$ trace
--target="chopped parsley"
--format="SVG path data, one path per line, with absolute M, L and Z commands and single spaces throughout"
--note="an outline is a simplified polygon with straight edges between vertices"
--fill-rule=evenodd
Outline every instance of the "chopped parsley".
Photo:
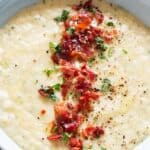
M 56 45 L 52 42 L 49 42 L 49 47 L 53 52 L 56 51 L 58 53 L 60 53 L 62 48 L 60 43 Z
M 109 23 L 108 21 L 106 25 L 109 26 L 114 27 L 115 26 L 113 22 L 110 21 Z
M 53 19 L 55 20 L 55 21 L 59 23 L 59 22 L 63 22 L 67 20 L 69 17 L 69 11 L 65 10 L 63 10 L 61 16 L 59 16 Z
M 47 76 L 47 77 L 51 76 L 49 75 L 54 71 L 50 69 L 45 69 L 44 72 Z
M 114 51 L 113 48 L 115 47 L 111 47 L 109 48 L 107 53 L 108 57 L 112 57 Z
M 53 88 L 54 89 L 58 91 L 60 90 L 61 86 L 62 85 L 58 83 L 52 86 Z
M 87 8 L 87 11 L 92 12 L 94 15 L 97 11 L 98 10 L 94 7 L 89 7 L 91 8 Z
M 60 53 L 62 48 L 61 45 L 62 44 L 58 44 L 55 48 L 56 52 L 59 53 Z
M 94 56 L 93 58 L 90 58 L 88 62 L 90 64 L 92 64 L 95 60 Z
M 53 51 L 55 51 L 55 47 L 56 47 L 54 43 L 53 42 L 49 42 L 49 48 Z
M 57 99 L 56 94 L 55 96 L 54 92 L 52 92 L 49 94 L 49 98 L 54 101 L 58 100 Z
M 103 147 L 102 146 L 100 150 L 105 150 L 107 149 Z
M 35 84 L 39 83 L 38 82 L 38 80 L 35 80 Z
M 73 35 L 75 31 L 75 29 L 71 27 L 67 30 L 70 35 Z
M 106 58 L 105 53 L 103 52 L 101 52 L 99 56 L 100 59 L 105 60 Z
M 1 61 L 0 64 L 1 65 L 5 68 L 8 68 L 9 67 L 9 63 L 6 61 Z
M 125 55 L 126 53 L 127 55 L 128 51 L 124 49 L 122 50 Z
M 104 80 L 103 78 L 101 89 L 102 92 L 109 92 L 110 91 L 111 81 L 109 79 L 105 78 Z
M 62 136 L 62 139 L 64 143 L 67 143 L 69 139 L 71 136 L 72 135 L 66 132 L 64 132 Z
M 95 40 L 96 42 L 97 48 L 101 50 L 102 51 L 106 51 L 107 49 L 107 48 L 104 43 L 104 40 L 102 38 L 98 37 L 97 36 Z
M 99 45 L 104 43 L 103 39 L 99 38 L 101 37 L 96 37 L 95 41 L 96 39 L 96 44 Z

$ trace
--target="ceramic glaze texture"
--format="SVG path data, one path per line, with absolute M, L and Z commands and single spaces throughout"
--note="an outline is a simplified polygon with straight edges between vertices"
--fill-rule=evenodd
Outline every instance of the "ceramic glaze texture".
M 56 24 L 53 18 L 60 15 L 63 9 L 68 9 L 70 13 L 74 13 L 69 6 L 80 1 L 63 1 L 52 1 L 44 3 L 40 3 L 24 10 L 15 17 L 0 30 L 0 107 L 0 125 L 6 132 L 22 149 L 37 150 L 45 149 L 46 150 L 67 150 L 66 146 L 62 144 L 57 144 L 52 143 L 47 140 L 47 131 L 46 129 L 50 121 L 54 120 L 53 102 L 41 99 L 37 91 L 41 85 L 51 85 L 62 81 L 61 73 L 58 71 L 52 74 L 48 78 L 43 71 L 47 68 L 54 68 L 54 65 L 50 58 L 51 51 L 46 52 L 49 49 L 48 44 L 51 40 L 55 43 L 59 43 L 62 33 L 64 29 L 62 24 Z M 106 55 L 108 59 L 102 60 L 98 58 L 89 66 L 98 74 L 98 80 L 96 81 L 94 86 L 97 88 L 101 86 L 101 79 L 105 78 L 109 78 L 111 82 L 116 88 L 116 93 L 112 99 L 107 95 L 100 98 L 100 101 L 94 103 L 94 111 L 89 114 L 88 120 L 83 123 L 83 127 L 90 123 L 97 125 L 102 124 L 105 128 L 105 135 L 99 139 L 94 141 L 90 140 L 84 140 L 84 148 L 87 149 L 99 150 L 103 146 L 110 150 L 131 150 L 139 143 L 150 134 L 150 100 L 150 79 L 149 81 L 150 73 L 150 29 L 145 27 L 145 26 L 127 12 L 117 7 L 111 5 L 103 1 L 94 1 L 94 4 L 99 7 L 104 14 L 105 18 L 103 26 L 105 26 L 111 16 L 112 20 L 119 32 L 119 40 L 118 40 L 110 46 L 111 56 L 109 52 Z M 43 116 L 40 116 L 40 109 L 45 109 L 47 113 Z M 61 100 L 61 95 L 57 95 Z M 111 122 L 107 121 L 112 118 Z

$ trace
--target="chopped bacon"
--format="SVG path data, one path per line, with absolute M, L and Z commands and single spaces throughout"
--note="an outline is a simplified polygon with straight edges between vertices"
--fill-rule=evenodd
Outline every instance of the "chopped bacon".
M 64 99 L 65 99 L 68 92 L 73 86 L 73 82 L 74 84 L 74 86 L 75 90 L 80 93 L 81 93 L 87 90 L 91 89 L 91 82 L 93 82 L 94 81 L 96 77 L 95 72 L 94 74 L 91 70 L 90 71 L 87 67 L 85 63 L 80 69 L 78 69 L 74 67 L 69 63 L 65 61 L 61 61 L 61 63 L 63 66 L 62 65 L 61 69 L 63 73 L 63 76 L 65 80 L 63 84 L 62 85 L 62 89 L 61 87 L 62 91 L 61 90 L 63 98 Z M 77 80 L 74 82 L 73 81 L 73 80 Z
M 77 30 L 83 30 L 87 28 L 90 24 L 92 21 L 92 17 L 91 13 L 89 13 L 82 11 L 82 12 L 78 14 L 78 21 L 76 26 L 75 26 Z
M 74 122 L 64 124 L 65 131 L 69 133 L 73 133 L 77 132 L 78 126 L 78 125 L 77 121 L 72 121 Z
M 93 7 L 92 3 L 92 0 L 88 0 L 84 3 L 82 3 L 82 0 L 79 5 L 73 5 L 72 8 L 73 9 L 77 11 L 81 9 L 82 8 L 87 9 L 85 10 L 89 10 Z
M 62 135 L 58 135 L 60 134 L 56 135 L 52 135 L 47 137 L 48 140 L 51 141 L 57 141 L 61 139 L 62 137 Z
M 84 97 L 85 96 L 81 96 L 79 99 L 79 110 L 83 112 L 90 112 L 92 109 L 92 107 L 89 99 Z
M 87 80 L 86 79 L 84 76 L 80 76 L 78 77 L 77 78 L 77 82 L 75 84 L 75 90 L 80 93 L 82 93 L 86 91 L 91 89 L 91 83 Z
M 40 112 L 41 115 L 44 115 L 46 112 L 45 108 L 44 110 L 43 108 Z
M 42 88 L 38 90 L 39 94 L 43 97 L 48 97 L 48 93 L 46 93 L 44 89 L 42 89 Z
M 58 128 L 61 127 L 62 127 L 64 132 L 75 133 L 76 133 L 78 128 L 82 121 L 82 119 L 80 115 L 73 111 L 76 109 L 72 109 L 72 110 L 67 107 L 69 106 L 63 103 L 59 103 L 55 105 L 55 112 L 56 120 Z
M 78 74 L 79 72 L 77 68 L 70 66 L 62 66 L 61 69 L 63 73 L 64 78 L 67 80 L 72 79 L 77 76 L 78 76 Z
M 86 45 L 85 48 L 82 48 L 82 51 L 77 51 L 79 50 L 72 51 L 71 56 L 76 59 L 83 61 L 87 61 L 92 57 L 93 57 L 94 52 L 93 51 L 92 49 L 89 49 Z
M 101 24 L 103 22 L 104 18 L 103 14 L 101 12 L 97 12 L 95 15 L 96 21 L 97 19 L 98 24 Z
M 85 138 L 91 137 L 92 138 L 98 138 L 105 133 L 104 132 L 104 131 L 102 127 L 97 126 L 93 127 L 95 126 L 90 126 L 88 127 L 82 131 L 82 136 Z
M 70 150 L 82 150 L 83 149 L 83 145 L 81 140 L 73 137 L 71 138 L 70 138 L 69 142 L 69 146 Z
M 61 58 L 59 54 L 60 53 L 56 53 L 56 52 L 51 56 L 51 60 L 52 59 L 54 63 L 59 64 L 59 62 Z
M 83 36 L 81 36 L 82 34 L 79 34 L 77 33 L 72 36 L 68 35 L 69 34 L 64 33 L 61 43 L 62 44 L 62 48 L 61 52 L 56 54 L 54 52 L 55 56 L 56 57 L 52 56 L 54 62 L 58 62 L 57 58 L 59 58 L 69 61 L 76 59 L 87 60 L 93 56 L 94 52 L 94 50 L 87 45 L 88 43 L 88 39 L 86 40 L 87 37 L 83 32 Z M 84 43 L 82 42 L 85 41 Z M 84 41 L 83 39 L 84 37 Z
M 47 87 L 39 89 L 38 91 L 40 95 L 41 96 L 45 98 L 50 98 L 48 97 L 52 94 L 54 94 L 54 90 L 51 86 L 47 86 Z
M 92 0 L 88 0 L 83 4 L 83 8 L 88 9 L 93 7 L 92 2 Z
M 117 35 L 118 34 L 116 30 L 115 29 L 111 31 L 104 31 L 102 37 L 103 35 L 103 37 L 105 41 L 105 42 L 109 43 L 113 42 L 112 41 Z
M 86 76 L 87 78 L 88 76 L 88 78 L 92 83 L 94 81 L 96 76 L 95 73 L 94 74 L 91 70 L 90 71 L 87 67 L 85 63 L 81 68 L 81 70 L 82 74 Z
M 98 92 L 92 91 L 87 91 L 82 95 L 85 97 L 91 100 L 95 100 L 94 101 L 98 99 L 100 95 Z
M 67 21 L 66 19 L 65 26 L 67 30 L 69 27 L 74 27 L 78 30 L 83 30 L 87 28 L 90 24 L 92 22 L 93 16 L 91 13 L 84 11 L 79 12 L 77 15 L 70 17 Z
M 72 119 L 72 114 L 71 114 L 69 109 L 66 107 L 65 103 L 58 103 L 54 105 L 56 106 L 54 108 L 55 112 L 55 116 L 58 124 L 59 123 L 60 124 L 65 122 L 69 122 L 70 119 Z
M 79 99 L 79 110 L 84 112 L 88 112 L 92 110 L 91 102 L 94 100 L 94 101 L 98 99 L 99 98 L 99 94 L 97 92 L 91 91 L 87 91 L 84 93 L 83 94 Z
M 71 87 L 71 85 L 72 83 L 68 81 L 66 82 L 64 82 L 61 86 L 61 93 L 63 97 L 64 101 L 65 100 L 68 93 Z

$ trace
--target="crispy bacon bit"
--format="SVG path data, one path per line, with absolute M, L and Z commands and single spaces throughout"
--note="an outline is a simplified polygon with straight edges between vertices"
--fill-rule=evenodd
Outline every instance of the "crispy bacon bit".
M 57 141 L 61 139 L 62 137 L 62 135 L 58 135 L 60 134 L 56 135 L 49 136 L 46 138 L 50 141 Z
M 72 109 L 68 108 L 68 103 L 67 105 L 63 103 L 59 103 L 55 105 L 55 109 L 56 123 L 58 128 L 61 127 L 62 127 L 64 133 L 65 132 L 72 133 L 76 133 L 78 128 L 82 121 L 82 116 L 76 113 L 76 109 L 73 109 L 76 107 L 72 106 L 74 108 Z
M 83 30 L 87 28 L 90 24 L 92 22 L 93 16 L 90 12 L 87 12 L 83 10 L 81 11 L 76 15 L 71 17 L 67 20 L 66 19 L 65 26 L 67 30 L 69 27 L 73 27 L 77 30 Z
M 90 13 L 82 12 L 78 14 L 77 23 L 75 27 L 77 30 L 83 30 L 87 28 L 90 24 L 91 23 L 93 18 L 91 14 Z
M 82 150 L 83 149 L 83 145 L 81 140 L 76 138 L 72 138 L 74 137 L 70 138 L 69 142 L 69 146 L 70 150 Z
M 102 134 L 103 136 L 104 132 L 103 128 L 98 126 L 94 127 L 92 126 L 90 126 L 88 127 L 82 131 L 82 136 L 85 138 L 91 137 L 92 138 L 99 138 Z
M 77 82 L 75 84 L 75 90 L 80 93 L 82 93 L 86 91 L 91 89 L 91 83 L 87 80 L 86 79 L 84 76 L 80 76 L 78 77 L 77 78 Z
M 61 89 L 61 94 L 62 94 L 64 101 L 67 95 L 70 90 L 71 86 L 72 83 L 68 81 L 66 82 L 64 82 L 61 87 L 62 91 Z
M 41 96 L 44 97 L 48 97 L 48 93 L 46 93 L 44 89 L 39 89 L 38 91 Z
M 115 37 L 116 37 L 118 33 L 117 32 L 115 29 L 111 31 L 107 31 L 103 32 L 102 38 L 103 37 L 105 41 L 105 42 L 110 43 L 111 43 L 114 38 Z
M 76 77 L 78 76 L 79 72 L 80 71 L 76 68 L 71 66 L 71 65 L 69 66 L 62 66 L 61 69 L 63 73 L 64 78 L 67 80 L 71 80 Z
M 87 68 L 86 64 L 85 64 L 81 67 L 81 71 L 84 76 L 86 76 L 92 83 L 94 81 L 96 76 L 92 71 Z
M 50 94 L 54 92 L 52 87 L 48 86 L 49 87 L 39 89 L 38 91 L 40 95 L 41 96 L 47 98 L 48 98 Z
M 73 66 L 69 63 L 65 61 L 61 61 L 60 63 L 64 66 L 61 67 L 62 73 L 63 71 L 64 83 L 62 85 L 61 92 L 64 100 L 66 98 L 67 94 L 68 93 L 70 89 L 75 89 L 76 92 L 82 93 L 87 90 L 90 90 L 92 88 L 92 84 L 91 83 L 95 80 L 96 76 L 91 70 L 87 68 L 86 64 L 85 64 L 80 68 L 78 68 L 78 69 Z
M 99 94 L 97 92 L 91 91 L 87 91 L 84 93 L 83 94 L 79 99 L 79 110 L 84 112 L 88 112 L 92 110 L 91 102 L 94 100 L 94 101 L 98 99 L 99 98 Z
M 89 10 L 94 7 L 92 4 L 92 0 L 89 0 L 84 3 L 82 3 L 82 0 L 79 5 L 73 5 L 72 8 L 73 9 L 77 11 L 83 8 L 84 9 Z
M 40 113 L 42 115 L 44 115 L 46 112 L 46 110 L 42 109 Z
M 61 58 L 58 52 L 57 54 L 56 51 L 51 57 L 51 58 L 55 64 L 59 64 L 59 62 Z
M 103 22 L 104 18 L 103 14 L 101 12 L 97 12 L 95 15 L 96 21 L 97 19 L 98 24 L 101 24 Z

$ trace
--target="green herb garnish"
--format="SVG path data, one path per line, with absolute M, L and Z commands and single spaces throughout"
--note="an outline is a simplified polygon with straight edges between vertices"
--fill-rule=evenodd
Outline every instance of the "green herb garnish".
M 54 43 L 53 42 L 49 42 L 49 48 L 53 51 L 55 51 L 55 47 L 56 47 Z
M 101 91 L 104 92 L 109 92 L 110 90 L 111 83 L 109 79 L 105 78 L 104 80 L 103 78 L 103 82 L 101 87 Z
M 75 29 L 71 27 L 67 30 L 70 35 L 73 35 L 75 31 Z
M 59 16 L 53 19 L 57 22 L 62 22 L 66 21 L 69 17 L 69 11 L 65 10 L 63 10 L 61 16 Z
M 94 56 L 93 58 L 90 58 L 88 62 L 90 64 L 92 64 L 95 60 Z
M 107 149 L 103 147 L 102 146 L 100 150 L 105 150 Z
M 98 37 L 97 36 L 95 40 L 96 42 L 97 48 L 103 51 L 106 51 L 107 49 L 107 48 L 104 43 L 104 40 L 102 38 Z
M 49 98 L 54 101 L 58 100 L 57 99 L 56 94 L 55 96 L 54 92 L 53 92 L 49 94 Z
M 62 49 L 61 44 L 58 44 L 55 48 L 56 52 L 59 53 L 60 53 Z
M 106 58 L 105 53 L 103 52 L 101 52 L 99 56 L 100 59 L 105 60 Z
M 87 11 L 92 12 L 94 15 L 97 11 L 98 10 L 94 7 L 89 7 L 91 8 L 87 8 Z
M 38 82 L 38 80 L 35 80 L 35 84 L 39 83 Z
M 54 89 L 58 91 L 60 90 L 61 86 L 62 85 L 58 83 L 52 86 L 53 88 Z
M 47 76 L 47 77 L 51 76 L 49 75 L 54 71 L 50 69 L 45 69 L 44 72 Z
M 56 51 L 58 53 L 60 53 L 62 48 L 60 43 L 56 45 L 52 42 L 49 42 L 49 47 L 53 52 Z
M 99 45 L 104 43 L 103 39 L 99 37 L 96 37 L 95 41 L 96 39 L 96 44 Z
M 113 47 L 110 47 L 108 50 L 108 54 L 107 52 L 108 57 L 112 57 L 114 50 L 113 52 Z
M 124 54 L 127 54 L 128 53 L 127 50 L 124 49 L 122 50 Z
M 71 136 L 72 135 L 66 132 L 64 132 L 62 136 L 62 138 L 63 142 L 67 143 L 69 139 Z
M 113 22 L 109 21 L 111 22 L 106 22 L 108 23 L 105 25 L 110 26 L 114 27 L 115 26 Z

